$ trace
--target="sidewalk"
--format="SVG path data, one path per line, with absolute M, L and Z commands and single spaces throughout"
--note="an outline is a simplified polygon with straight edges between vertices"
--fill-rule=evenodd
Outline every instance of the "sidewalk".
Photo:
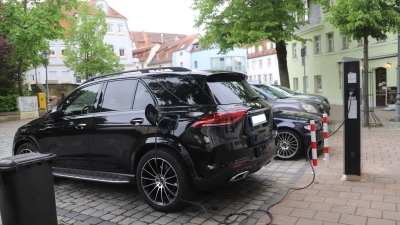
M 343 134 L 342 129 L 329 139 L 330 153 L 330 161 L 329 168 L 325 168 L 324 153 L 319 154 L 318 163 L 319 179 L 309 187 L 301 190 L 291 191 L 283 201 L 271 208 L 270 212 L 274 215 L 273 224 L 292 225 L 329 225 L 340 224 L 363 225 L 400 225 L 400 136 L 400 122 L 391 122 L 390 118 L 394 118 L 395 111 L 384 111 L 380 108 L 376 108 L 374 113 L 382 122 L 384 126 L 362 128 L 362 173 L 360 181 L 346 181 L 343 177 Z M 293 184 L 295 188 L 305 187 L 311 182 L 313 177 L 311 169 L 308 165 L 304 172 L 298 171 L 299 179 Z M 332 105 L 331 115 L 328 120 L 334 122 L 336 129 L 343 121 L 343 106 Z M 266 214 L 258 219 L 257 225 L 267 224 L 270 220 Z

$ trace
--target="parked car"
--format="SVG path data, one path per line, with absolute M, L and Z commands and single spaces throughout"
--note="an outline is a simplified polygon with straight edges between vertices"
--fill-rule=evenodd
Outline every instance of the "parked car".
M 330 110 L 330 105 L 329 100 L 325 97 L 321 95 L 313 94 L 305 94 L 299 93 L 294 91 L 289 88 L 280 85 L 274 84 L 270 85 L 268 85 L 280 91 L 285 95 L 289 97 L 294 97 L 298 98 L 311 99 L 321 102 L 324 106 L 325 111 L 329 114 Z
M 322 117 L 325 112 L 325 110 L 322 104 L 316 101 L 309 99 L 294 98 L 288 97 L 279 92 L 272 88 L 268 88 L 267 86 L 261 86 L 255 87 L 257 86 L 252 85 L 253 89 L 261 96 L 261 98 L 271 104 L 274 110 L 287 110 L 301 112 L 305 112 L 313 114 Z
M 273 121 L 273 114 L 271 106 L 260 98 L 244 79 L 245 75 L 240 73 L 220 71 L 193 71 L 178 67 L 163 68 L 135 70 L 99 76 L 90 79 L 75 90 L 45 116 L 37 119 L 19 128 L 14 137 L 13 154 L 36 152 L 57 154 L 57 158 L 53 165 L 54 176 L 113 183 L 136 182 L 139 190 L 145 201 L 157 211 L 170 212 L 182 208 L 195 190 L 204 190 L 216 188 L 241 179 L 259 170 L 276 156 L 275 140 L 277 128 Z
M 315 120 L 317 147 L 317 151 L 321 151 L 324 147 L 323 142 L 323 126 L 322 122 L 321 117 L 308 113 L 299 112 L 282 110 L 274 110 L 274 120 L 278 128 L 278 135 L 276 139 L 276 146 L 278 147 L 277 156 L 282 159 L 292 160 L 296 159 L 302 155 L 307 153 L 306 151 L 310 148 L 311 144 L 311 140 L 310 121 Z M 311 159 L 311 148 L 309 151 L 309 156 Z

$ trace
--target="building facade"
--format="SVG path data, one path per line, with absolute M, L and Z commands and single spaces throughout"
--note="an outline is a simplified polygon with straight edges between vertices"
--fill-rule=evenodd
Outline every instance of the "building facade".
M 264 40 L 258 45 L 249 46 L 247 49 L 247 74 L 250 81 L 258 81 L 262 83 L 269 84 L 280 84 L 280 79 L 279 72 L 278 61 L 276 53 L 276 47 L 274 42 L 268 40 Z
M 107 28 L 107 32 L 104 38 L 104 42 L 113 46 L 114 53 L 120 57 L 120 63 L 125 66 L 126 71 L 136 68 L 132 58 L 132 49 L 133 43 L 130 36 L 126 18 L 120 14 L 107 4 L 107 2 L 103 0 L 91 0 L 88 4 L 93 4 L 98 6 L 105 11 L 106 15 Z M 79 76 L 75 75 L 74 71 L 67 68 L 64 64 L 65 56 L 62 55 L 65 47 L 63 40 L 49 40 L 50 50 L 50 59 L 47 67 L 48 79 L 48 83 L 57 84 L 67 83 L 80 84 L 84 80 Z M 46 84 L 46 71 L 43 65 L 36 68 L 32 68 L 25 73 L 26 77 L 26 82 L 29 84 L 33 84 L 37 83 L 42 84 Z M 67 28 L 68 24 L 64 21 L 60 23 Z M 73 14 L 68 16 L 74 16 Z
M 350 39 L 342 34 L 330 24 L 324 21 L 328 14 L 324 13 L 319 5 L 314 5 L 310 4 L 310 14 L 308 17 L 310 24 L 301 28 L 297 33 L 301 37 L 310 41 L 304 43 L 296 41 L 289 42 L 287 47 L 288 57 L 288 65 L 291 89 L 300 92 L 319 94 L 326 96 L 332 104 L 343 104 L 342 89 L 342 61 L 343 57 L 351 57 L 360 59 L 360 63 L 362 66 L 363 54 L 363 42 Z M 397 35 L 393 34 L 388 34 L 387 40 L 377 40 L 369 37 L 369 68 L 359 68 L 368 70 L 368 74 L 370 102 L 370 106 L 385 106 L 394 104 L 395 102 L 397 80 L 396 75 L 397 52 L 398 44 Z M 306 53 L 304 59 L 305 65 L 302 64 L 301 49 L 306 48 Z

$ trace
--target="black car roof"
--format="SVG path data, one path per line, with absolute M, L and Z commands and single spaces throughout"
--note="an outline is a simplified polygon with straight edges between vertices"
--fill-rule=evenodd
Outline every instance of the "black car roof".
M 122 77 L 127 78 L 132 77 L 141 78 L 145 78 L 154 77 L 162 75 L 166 73 L 170 74 L 183 75 L 191 74 L 195 72 L 196 75 L 202 75 L 206 76 L 218 74 L 229 74 L 240 75 L 245 76 L 245 74 L 238 72 L 233 71 L 215 70 L 192 70 L 182 67 L 158 67 L 154 68 L 150 68 L 134 70 L 130 70 L 112 73 L 96 76 L 88 79 L 81 85 L 86 84 L 98 79 L 110 80 L 114 79 L 118 79 Z

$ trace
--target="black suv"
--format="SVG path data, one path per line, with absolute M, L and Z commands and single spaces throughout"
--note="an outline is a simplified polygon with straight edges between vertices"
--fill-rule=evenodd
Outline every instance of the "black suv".
M 248 175 L 259 170 L 276 156 L 275 139 L 277 130 L 270 105 L 261 99 L 244 79 L 245 75 L 240 73 L 223 71 L 193 71 L 178 67 L 135 70 L 99 76 L 88 80 L 63 100 L 57 107 L 50 110 L 46 116 L 37 119 L 19 128 L 15 136 L 13 146 L 13 154 L 20 154 L 32 152 L 48 152 L 56 154 L 57 158 L 53 165 L 54 176 L 114 183 L 136 182 L 139 190 L 146 202 L 157 211 L 170 212 L 180 209 L 186 200 L 193 196 L 194 189 L 205 190 L 215 188 L 244 178 Z

